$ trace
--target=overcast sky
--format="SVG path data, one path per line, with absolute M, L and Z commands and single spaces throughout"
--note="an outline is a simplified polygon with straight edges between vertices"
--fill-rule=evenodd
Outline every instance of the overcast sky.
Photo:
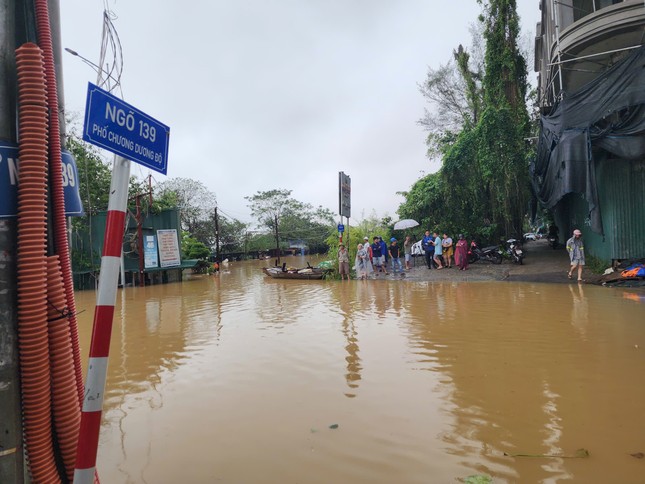
M 66 0 L 60 3 L 63 45 L 98 63 L 105 2 L 117 17 L 114 21 L 123 49 L 124 69 L 121 81 L 125 100 L 170 127 L 168 176 L 200 179 L 217 197 L 221 211 L 244 221 L 251 220 L 244 196 L 276 188 L 291 189 L 293 198 L 338 212 L 338 171 L 344 171 L 352 180 L 352 220 L 372 215 L 396 217 L 396 210 L 403 199 L 395 192 L 408 190 L 420 176 L 438 170 L 438 164 L 426 158 L 425 133 L 416 123 L 423 115 L 425 103 L 418 89 L 429 68 L 448 62 L 456 45 L 470 46 L 469 25 L 475 22 L 481 7 L 473 0 L 214 0 L 173 1 L 145 0 Z M 64 52 L 64 89 L 67 112 L 84 113 L 88 81 L 96 83 L 96 73 L 79 59 Z M 538 0 L 517 0 L 524 37 L 532 40 L 539 17 Z M 132 173 L 144 178 L 150 171 L 133 163 Z M 153 172 L 154 179 L 161 182 L 167 177 Z

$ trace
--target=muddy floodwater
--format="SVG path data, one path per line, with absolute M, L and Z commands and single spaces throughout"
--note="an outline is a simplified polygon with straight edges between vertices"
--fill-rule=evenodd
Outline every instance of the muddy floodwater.
M 645 292 L 589 286 L 498 282 L 430 283 L 400 280 L 340 281 L 271 280 L 260 272 L 261 261 L 234 263 L 220 275 L 192 277 L 182 283 L 118 290 L 98 459 L 98 474 L 104 483 L 451 483 L 475 475 L 489 475 L 495 483 L 571 482 L 590 483 L 645 483 L 645 400 Z M 89 345 L 95 296 L 93 291 L 76 293 L 84 361 Z M 304 259 L 288 258 L 289 265 L 304 265 Z M 587 458 L 575 458 L 578 449 L 589 450 Z

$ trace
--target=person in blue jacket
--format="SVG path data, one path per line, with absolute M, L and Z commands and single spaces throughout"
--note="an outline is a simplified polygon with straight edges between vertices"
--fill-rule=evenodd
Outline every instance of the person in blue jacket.
M 379 236 L 380 243 L 381 247 L 381 251 L 382 257 L 385 257 L 382 260 L 383 263 L 385 268 L 387 268 L 387 265 L 389 260 L 388 247 L 381 236 Z
M 425 258 L 428 269 L 433 269 L 434 245 L 434 240 L 429 230 L 426 230 L 424 238 L 422 240 L 422 248 L 425 252 Z
M 374 270 L 376 274 L 383 272 L 387 275 L 387 268 L 383 266 L 382 248 L 378 237 L 375 236 L 371 245 L 372 249 L 372 259 Z

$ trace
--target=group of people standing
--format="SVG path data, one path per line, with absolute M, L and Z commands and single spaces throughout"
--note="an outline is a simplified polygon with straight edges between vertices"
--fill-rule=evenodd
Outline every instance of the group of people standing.
M 463 234 L 459 234 L 458 240 L 455 244 L 452 238 L 445 232 L 441 237 L 438 232 L 434 232 L 430 235 L 430 231 L 426 231 L 421 243 L 422 248 L 425 254 L 425 258 L 428 269 L 436 269 L 451 268 L 454 264 L 461 270 L 468 270 L 468 244 Z
M 357 253 L 355 259 L 355 267 L 357 278 L 366 280 L 372 273 L 388 275 L 388 262 L 391 262 L 392 273 L 404 275 L 404 270 L 411 270 L 412 247 L 413 243 L 410 236 L 406 236 L 403 246 L 404 268 L 401 263 L 401 249 L 396 238 L 391 238 L 389 247 L 380 236 L 374 236 L 372 245 L 368 237 L 364 237 L 364 243 L 357 244 Z M 453 244 L 453 240 L 444 232 L 442 237 L 436 232 L 426 231 L 421 243 L 428 269 L 436 269 L 451 268 L 454 264 L 461 270 L 468 270 L 468 243 L 463 234 L 459 234 L 457 242 Z M 584 249 L 581 230 L 576 229 L 566 245 L 570 258 L 571 264 L 568 274 L 569 279 L 573 278 L 573 271 L 577 268 L 578 282 L 583 282 L 582 271 L 585 261 Z M 349 279 L 350 275 L 349 258 L 349 252 L 342 242 L 338 250 L 339 272 L 342 279 Z
M 387 275 L 389 266 L 393 274 L 399 274 L 403 277 L 404 271 L 411 270 L 412 247 L 414 243 L 409 235 L 405 237 L 402 248 L 398 243 L 397 238 L 391 237 L 389 247 L 380 236 L 374 236 L 371 245 L 368 237 L 364 237 L 363 243 L 358 243 L 354 266 L 357 279 L 366 279 L 373 274 L 377 276 L 380 274 Z M 427 230 L 421 242 L 428 268 L 450 268 L 455 264 L 462 270 L 466 270 L 468 266 L 468 245 L 463 235 L 459 234 L 459 239 L 455 245 L 451 237 L 444 233 L 442 237 L 436 232 L 431 235 Z M 349 279 L 350 272 L 349 261 L 349 253 L 345 245 L 341 242 L 338 253 L 339 271 L 342 279 Z M 401 261 L 401 249 L 403 249 L 403 265 Z
M 355 259 L 355 267 L 357 279 L 366 279 L 372 274 L 378 275 L 380 274 L 387 275 L 389 265 L 393 274 L 397 274 L 404 275 L 404 270 L 409 270 L 411 267 L 410 263 L 413 243 L 409 235 L 407 236 L 402 247 L 398 244 L 397 238 L 392 237 L 388 246 L 381 236 L 374 236 L 371 245 L 367 236 L 365 236 L 363 242 L 357 245 L 357 251 Z M 349 279 L 349 254 L 345 245 L 341 242 L 338 253 L 339 271 L 342 279 Z M 401 249 L 403 249 L 403 254 L 404 266 L 401 261 L 402 255 Z

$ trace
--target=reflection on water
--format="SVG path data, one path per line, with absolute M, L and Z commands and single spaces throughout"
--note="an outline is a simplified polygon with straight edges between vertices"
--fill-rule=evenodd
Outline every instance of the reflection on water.
M 198 276 L 179 284 L 127 289 L 119 292 L 111 349 L 107 391 L 99 452 L 99 471 L 103 482 L 207 482 L 408 483 L 449 482 L 475 474 L 489 474 L 498 482 L 642 482 L 643 463 L 629 454 L 645 451 L 643 364 L 645 360 L 645 302 L 640 292 L 575 285 L 489 283 L 415 283 L 403 281 L 314 281 L 270 280 L 259 271 L 260 261 L 233 264 L 218 277 Z M 82 342 L 87 349 L 91 328 L 94 292 L 78 293 Z M 507 457 L 511 454 L 573 455 L 578 447 L 590 450 L 590 459 Z

